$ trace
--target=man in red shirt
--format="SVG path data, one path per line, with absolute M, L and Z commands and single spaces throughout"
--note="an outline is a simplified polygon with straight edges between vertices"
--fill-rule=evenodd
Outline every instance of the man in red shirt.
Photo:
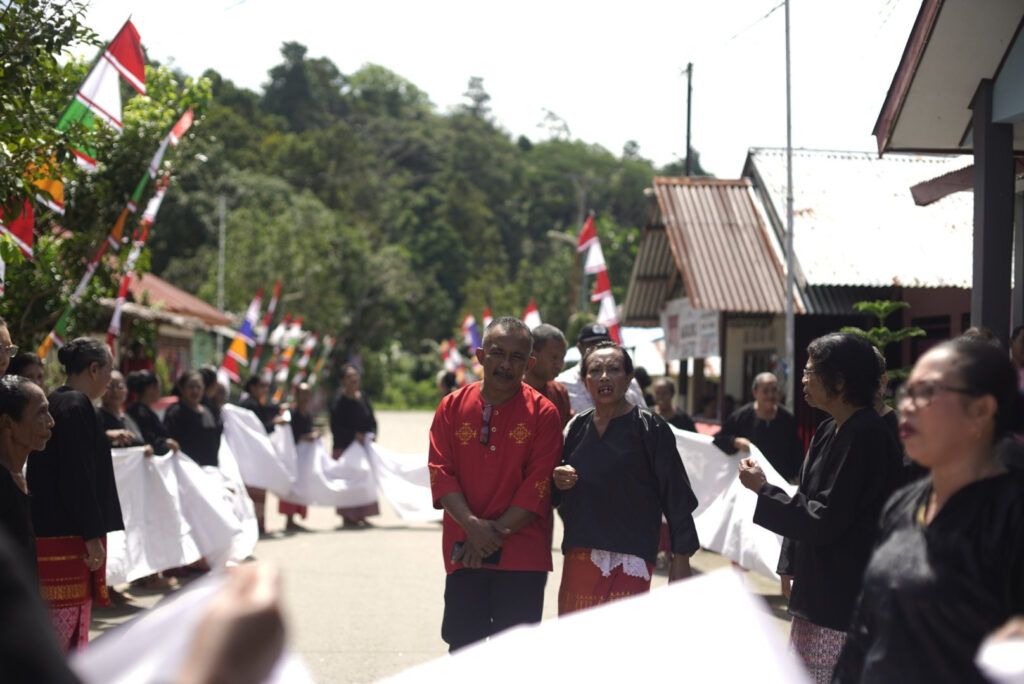
M 525 382 L 551 401 L 558 411 L 563 429 L 571 417 L 570 399 L 565 386 L 555 380 L 556 376 L 561 373 L 567 348 L 567 342 L 561 330 L 549 324 L 541 324 L 533 329 L 533 354 L 535 361 L 526 371 Z
M 442 635 L 452 652 L 517 624 L 540 622 L 547 574 L 552 569 L 551 552 L 552 523 L 550 495 L 551 473 L 561 460 L 562 441 L 559 414 L 551 402 L 522 382 L 523 374 L 533 361 L 531 331 L 518 318 L 496 318 L 486 330 L 477 357 L 483 368 L 483 379 L 443 397 L 430 430 L 429 467 L 434 506 L 445 509 L 442 548 L 447 575 Z

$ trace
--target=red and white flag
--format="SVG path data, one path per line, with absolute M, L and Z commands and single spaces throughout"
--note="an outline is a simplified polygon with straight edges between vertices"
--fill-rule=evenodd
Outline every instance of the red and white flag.
M 532 330 L 543 323 L 542 321 L 534 300 L 531 299 L 524 312 L 521 320 Z
M 34 232 L 34 212 L 30 202 L 24 201 L 20 215 L 10 220 L 0 214 L 0 233 L 9 236 L 27 258 L 33 258 Z
M 178 121 L 164 138 L 149 165 L 148 170 L 151 178 L 156 178 L 161 163 L 168 147 L 172 147 L 177 146 L 184 134 L 191 126 L 194 119 L 194 115 L 191 107 L 180 117 Z
M 482 323 L 485 330 L 490 324 L 493 320 L 489 307 L 485 307 L 482 318 Z
M 601 299 L 599 310 L 597 318 L 597 322 L 607 327 L 612 340 L 618 344 L 622 345 L 618 315 L 614 298 L 609 291 L 609 295 Z
M 587 252 L 584 268 L 585 274 L 594 274 L 607 269 L 607 267 L 600 242 L 594 241 Z
M 591 301 L 596 302 L 600 301 L 608 297 L 612 297 L 610 281 L 607 274 L 607 270 L 602 270 L 597 273 L 594 285 L 594 289 L 591 295 Z
M 140 94 L 145 94 L 145 65 L 139 34 L 129 19 L 101 55 L 57 124 L 58 130 L 65 131 L 77 122 L 90 129 L 95 128 L 95 121 L 102 121 L 111 126 L 120 134 L 122 127 L 122 107 L 119 82 L 122 77 Z M 79 165 L 94 171 L 97 164 L 94 150 L 83 148 L 72 150 Z
M 577 252 L 583 252 L 589 248 L 598 241 L 593 215 L 592 212 L 586 219 L 580 231 L 577 244 Z

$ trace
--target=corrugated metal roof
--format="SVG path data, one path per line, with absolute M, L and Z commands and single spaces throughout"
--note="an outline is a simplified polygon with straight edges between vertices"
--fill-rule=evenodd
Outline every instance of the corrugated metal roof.
M 134 300 L 141 303 L 143 301 L 144 293 L 148 293 L 149 305 L 171 312 L 195 317 L 210 325 L 222 325 L 229 326 L 233 325 L 232 319 L 212 305 L 174 286 L 151 273 L 146 273 L 140 278 L 133 278 L 129 286 L 129 290 Z
M 910 189 L 915 184 L 963 167 L 972 160 L 964 156 L 930 156 L 890 153 L 881 158 L 872 153 L 807 150 L 793 150 L 794 244 L 799 273 L 809 285 L 901 286 L 906 287 L 970 287 L 972 279 L 973 227 L 973 193 L 956 193 L 925 207 L 915 205 Z M 767 192 L 766 210 L 773 212 L 776 222 L 786 223 L 786 166 L 784 149 L 751 149 L 744 173 Z
M 894 299 L 893 288 L 889 287 L 884 288 L 847 286 L 815 286 L 806 286 L 802 292 L 805 305 L 809 314 L 823 315 L 850 315 L 856 313 L 853 308 L 853 304 L 860 301 L 870 301 Z
M 774 313 L 783 312 L 785 276 L 762 213 L 758 210 L 749 179 L 729 180 L 705 178 L 676 178 L 656 177 L 653 183 L 672 253 L 678 269 L 683 278 L 686 294 L 694 308 L 731 312 Z
M 629 285 L 622 310 L 623 326 L 660 326 L 660 310 L 665 301 L 673 298 L 673 290 L 678 289 L 679 283 L 678 272 L 667 237 L 659 216 L 659 224 L 645 226 L 642 232 L 630 279 Z

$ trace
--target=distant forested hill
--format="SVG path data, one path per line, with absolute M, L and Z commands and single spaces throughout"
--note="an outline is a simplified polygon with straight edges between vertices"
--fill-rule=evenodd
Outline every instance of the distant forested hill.
M 241 311 L 258 287 L 270 288 L 276 278 L 284 279 L 284 308 L 305 314 L 307 328 L 335 332 L 346 350 L 378 349 L 393 341 L 408 345 L 449 336 L 466 311 L 518 315 L 532 296 L 546 321 L 564 327 L 571 312 L 570 294 L 574 248 L 550 233 L 575 235 L 583 211 L 594 209 L 616 297 L 622 301 L 647 204 L 644 191 L 658 171 L 629 143 L 619 156 L 600 147 L 569 139 L 567 125 L 552 116 L 544 141 L 514 140 L 490 114 L 482 79 L 470 78 L 465 103 L 452 111 L 438 113 L 425 92 L 382 66 L 370 64 L 344 75 L 329 59 L 308 57 L 304 46 L 288 42 L 262 93 L 243 90 L 211 71 L 212 101 L 196 130 L 196 141 L 177 166 L 178 189 L 169 193 L 151 242 L 153 272 L 213 302 L 216 289 L 218 197 L 225 195 L 227 236 L 226 307 Z

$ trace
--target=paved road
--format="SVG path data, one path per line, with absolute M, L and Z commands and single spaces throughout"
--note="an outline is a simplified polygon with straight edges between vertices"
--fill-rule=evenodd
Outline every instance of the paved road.
M 351 531 L 338 529 L 339 517 L 329 508 L 314 508 L 305 524 L 310 532 L 284 535 L 284 518 L 276 513 L 276 501 L 268 495 L 268 537 L 259 542 L 255 554 L 260 561 L 273 562 L 282 569 L 291 648 L 300 654 L 318 682 L 371 682 L 447 653 L 438 631 L 443 607 L 444 572 L 440 555 L 440 524 L 402 522 L 383 501 L 373 529 Z M 380 444 L 400 453 L 424 453 L 431 414 L 424 412 L 380 412 Z M 765 596 L 783 632 L 788 632 L 788 624 L 783 615 L 784 606 L 776 584 L 747 572 L 747 582 L 752 590 Z M 554 553 L 555 570 L 548 581 L 544 619 L 554 618 L 562 555 Z M 134 614 L 131 610 L 94 612 L 93 628 L 95 636 Z M 730 565 L 716 554 L 701 552 L 694 557 L 693 566 L 702 573 Z M 156 603 L 162 595 L 132 590 L 136 605 L 147 607 Z M 654 577 L 655 588 L 666 584 L 664 573 Z M 561 539 L 561 529 L 555 529 L 555 540 Z

